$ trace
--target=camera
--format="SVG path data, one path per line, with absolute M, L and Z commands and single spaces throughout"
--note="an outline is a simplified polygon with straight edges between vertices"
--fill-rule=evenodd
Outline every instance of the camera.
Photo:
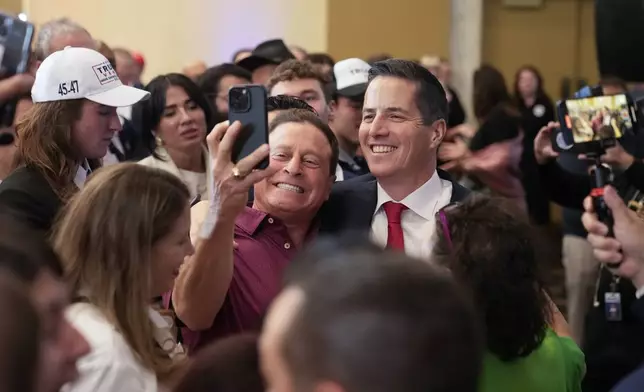
M 247 112 L 251 109 L 251 102 L 250 91 L 245 87 L 232 87 L 229 92 L 229 111 L 234 112 L 242 113 Z

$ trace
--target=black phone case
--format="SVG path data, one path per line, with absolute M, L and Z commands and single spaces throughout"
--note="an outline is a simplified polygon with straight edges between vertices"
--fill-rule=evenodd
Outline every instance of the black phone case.
M 2 79 L 18 73 L 22 73 L 28 70 L 31 47 L 31 43 L 34 36 L 34 25 L 30 23 L 8 15 L 0 13 L 0 72 L 2 72 Z
M 246 89 L 250 97 L 250 107 L 246 110 L 238 110 L 231 100 L 231 95 L 229 91 L 229 113 L 228 117 L 231 124 L 235 121 L 240 121 L 242 125 L 242 129 L 236 141 L 233 149 L 232 158 L 233 162 L 235 163 L 249 155 L 262 145 L 268 143 L 268 119 L 266 103 L 267 99 L 267 92 L 264 86 L 260 85 L 244 85 L 242 86 L 233 86 L 230 91 L 237 89 Z M 265 169 L 269 163 L 267 158 L 254 168 L 256 169 Z
M 575 142 L 573 136 L 572 129 L 567 127 L 565 123 L 565 117 L 568 112 L 566 105 L 566 100 L 557 101 L 556 108 L 557 120 L 560 124 L 560 128 L 552 133 L 551 139 L 553 147 L 556 152 L 566 152 L 578 154 L 583 154 L 594 153 L 615 146 L 618 139 L 608 139 L 600 141 L 592 141 L 580 143 Z M 627 104 L 629 108 L 629 114 L 633 126 L 629 133 L 637 133 L 638 121 L 637 106 L 630 95 L 626 94 Z M 584 99 L 582 98 L 574 98 L 577 99 Z

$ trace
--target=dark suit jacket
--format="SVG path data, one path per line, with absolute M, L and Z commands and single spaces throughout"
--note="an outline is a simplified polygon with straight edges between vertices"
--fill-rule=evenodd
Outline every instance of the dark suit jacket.
M 336 234 L 347 231 L 356 232 L 364 232 L 370 229 L 372 220 L 377 204 L 377 181 L 373 175 L 369 174 L 334 184 L 329 200 L 323 205 L 319 213 L 320 225 L 320 234 Z M 463 200 L 469 195 L 470 191 L 452 180 L 451 176 L 446 172 L 439 169 L 437 171 L 440 178 L 452 182 L 452 196 L 450 202 L 458 202 Z
M 56 216 L 62 205 L 62 201 L 58 197 L 44 177 L 36 170 L 24 167 L 20 167 L 10 174 L 0 185 L 0 211 L 4 212 L 29 226 L 29 227 L 47 232 L 51 229 L 52 224 Z
M 639 392 L 644 391 L 644 367 L 641 367 L 632 373 L 617 385 L 613 390 L 615 392 Z M 644 327 L 644 297 L 636 300 L 631 307 L 631 311 L 638 317 Z M 642 331 L 644 331 L 643 327 Z

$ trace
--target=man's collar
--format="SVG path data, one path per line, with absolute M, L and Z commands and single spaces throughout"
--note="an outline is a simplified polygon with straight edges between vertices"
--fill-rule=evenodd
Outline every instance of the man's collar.
M 382 187 L 379 183 L 377 186 L 377 204 L 374 213 L 378 212 L 382 205 L 387 202 L 392 201 L 398 202 L 403 204 L 410 210 L 427 220 L 434 219 L 434 201 L 439 197 L 442 189 L 441 179 L 436 171 L 430 178 L 430 179 L 402 200 L 398 201 L 393 200 Z
M 258 231 L 264 222 L 267 221 L 272 224 L 282 225 L 282 221 L 262 211 L 255 209 L 248 205 L 239 216 L 236 221 L 236 226 L 251 236 L 254 236 Z M 317 233 L 320 225 L 319 219 L 316 216 L 310 224 L 307 238 L 309 238 Z
M 80 189 L 82 189 L 84 185 L 87 178 L 91 172 L 91 170 L 89 164 L 87 160 L 84 160 L 81 165 L 78 166 L 77 171 L 74 178 L 74 182 L 76 186 Z
M 238 217 L 236 221 L 236 225 L 245 232 L 252 236 L 255 234 L 259 227 L 262 223 L 269 215 L 264 212 L 260 211 L 251 207 L 247 206 Z

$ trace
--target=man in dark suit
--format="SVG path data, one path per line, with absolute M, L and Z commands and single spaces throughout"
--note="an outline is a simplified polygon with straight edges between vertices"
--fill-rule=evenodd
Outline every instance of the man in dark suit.
M 392 59 L 375 63 L 369 72 L 369 83 L 365 96 L 362 122 L 359 132 L 360 145 L 372 174 L 336 184 L 329 199 L 320 212 L 321 234 L 337 234 L 343 231 L 361 231 L 369 234 L 376 243 L 391 248 L 403 250 L 412 256 L 427 258 L 431 253 L 431 240 L 436 224 L 435 214 L 444 206 L 464 199 L 469 191 L 452 181 L 448 174 L 436 168 L 436 151 L 445 134 L 448 106 L 444 89 L 435 76 L 421 66 L 406 60 Z

